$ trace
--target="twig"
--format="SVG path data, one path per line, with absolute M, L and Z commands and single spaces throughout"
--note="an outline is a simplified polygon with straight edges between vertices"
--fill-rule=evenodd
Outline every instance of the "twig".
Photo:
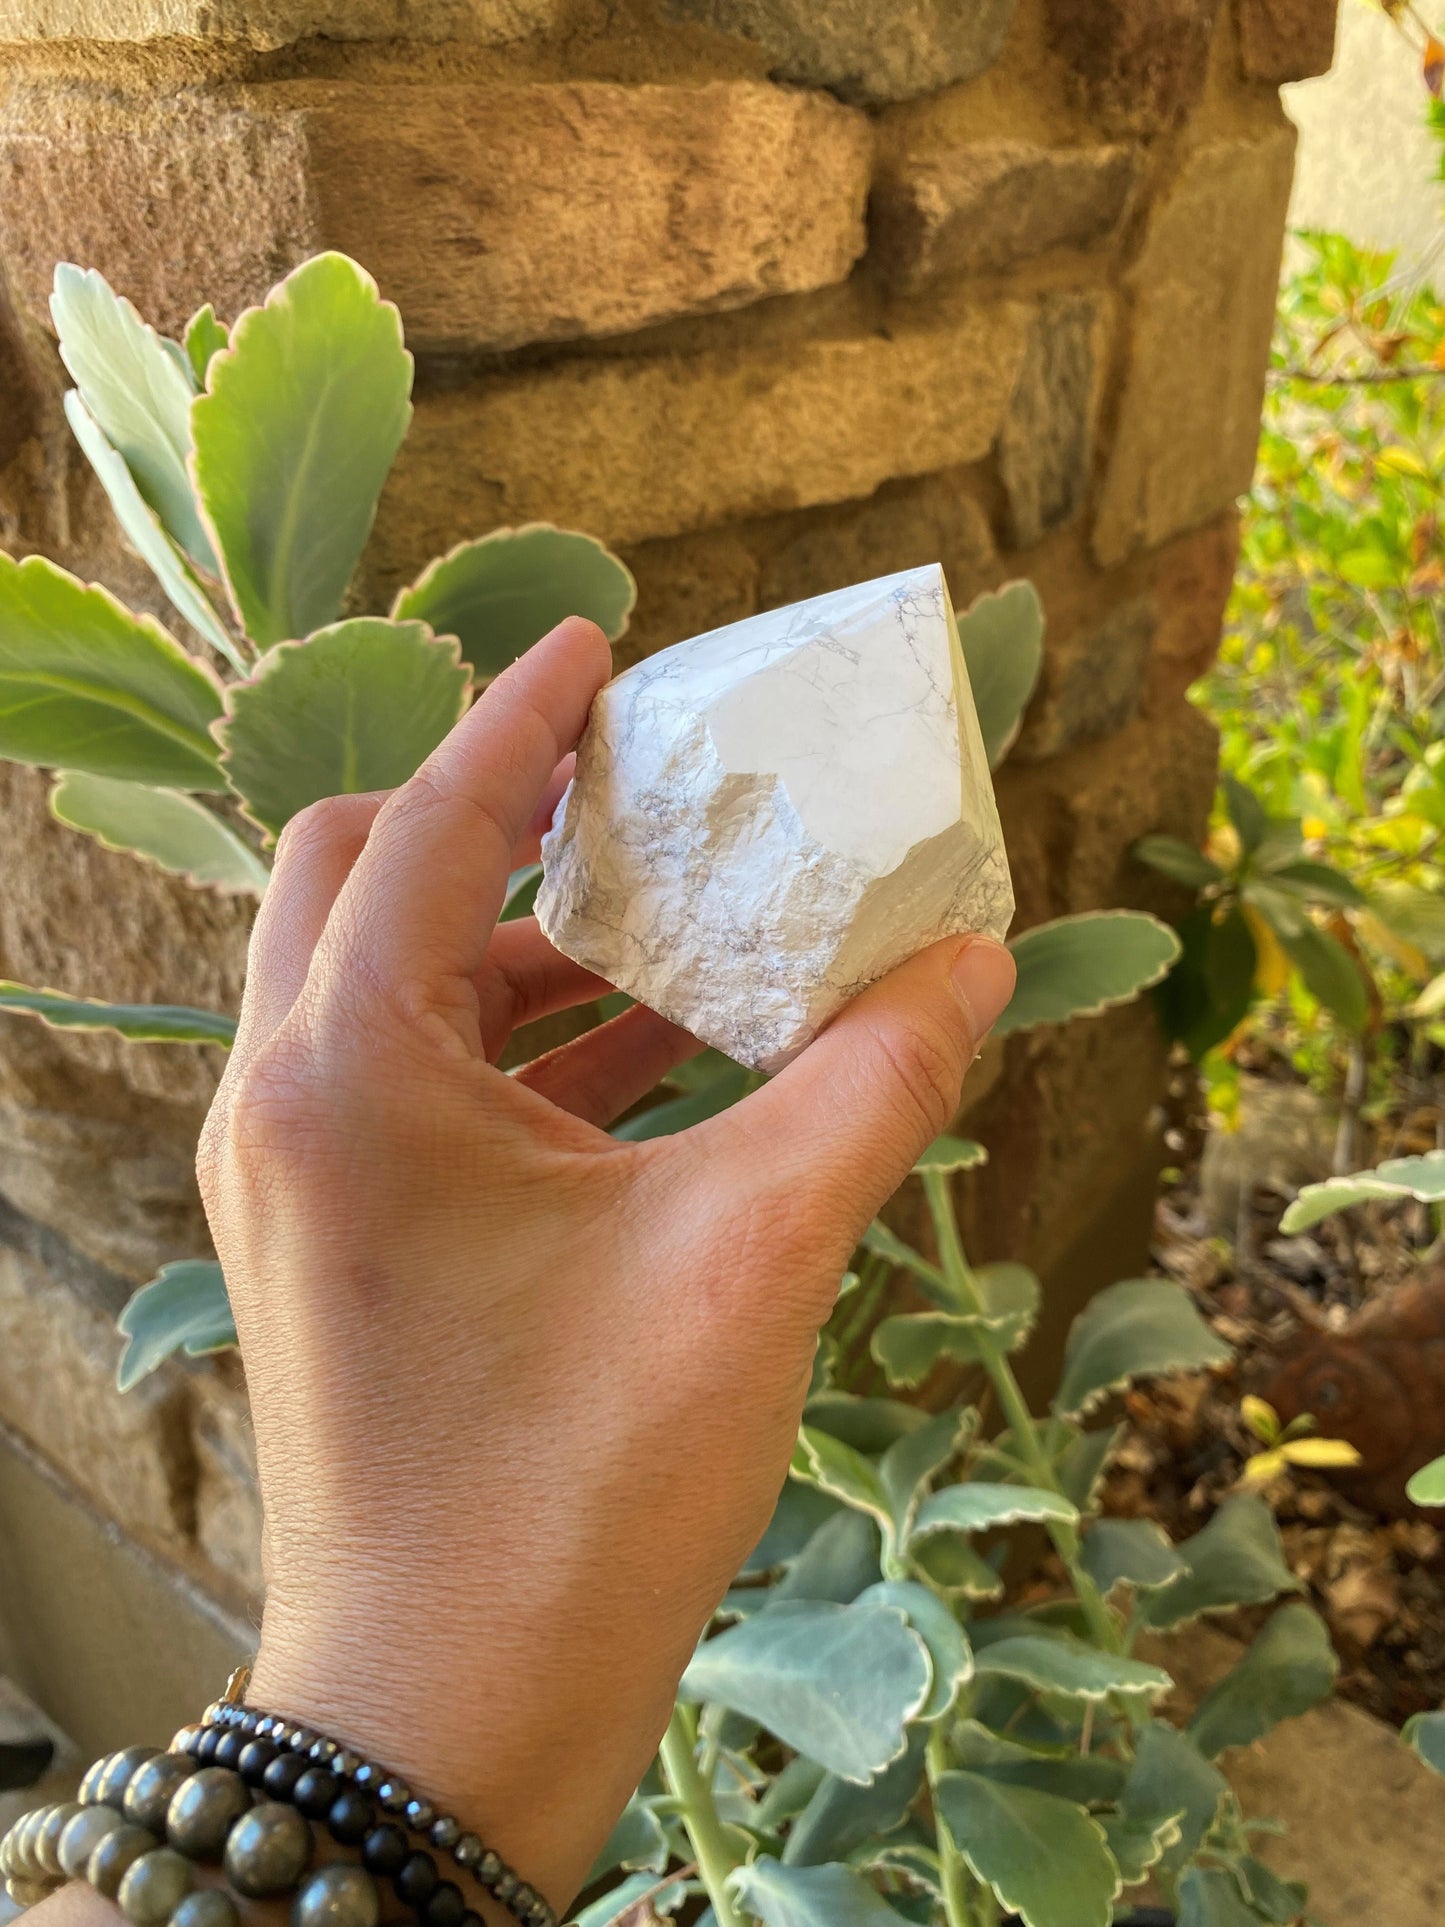
M 1322 386 L 1372 386 L 1445 377 L 1445 369 L 1430 363 L 1420 364 L 1407 364 L 1387 369 L 1331 373 L 1298 366 L 1270 369 L 1269 380 L 1273 383 L 1296 381 Z

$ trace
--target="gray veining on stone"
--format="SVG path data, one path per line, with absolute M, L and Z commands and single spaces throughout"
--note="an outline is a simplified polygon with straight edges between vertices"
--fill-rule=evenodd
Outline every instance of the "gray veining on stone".
M 932 941 L 969 932 L 1006 933 L 1014 901 L 988 768 L 942 570 L 932 564 L 751 618 L 682 643 L 628 670 L 599 694 L 579 750 L 576 772 L 545 839 L 537 917 L 557 948 L 722 1051 L 753 1068 L 776 1072 L 861 990 Z

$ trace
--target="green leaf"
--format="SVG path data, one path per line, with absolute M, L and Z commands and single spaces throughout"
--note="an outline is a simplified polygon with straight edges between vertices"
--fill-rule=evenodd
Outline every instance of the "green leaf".
M 1366 905 L 1366 897 L 1351 880 L 1331 865 L 1303 858 L 1294 858 L 1285 862 L 1268 866 L 1267 873 L 1272 881 L 1297 891 L 1303 901 L 1347 908 L 1360 908 Z
M 1403 1740 L 1425 1764 L 1438 1774 L 1445 1775 L 1445 1711 L 1434 1711 L 1414 1715 L 1406 1723 L 1402 1731 Z
M 1233 1874 L 1225 1869 L 1190 1867 L 1182 1876 L 1179 1887 L 1178 1927 L 1259 1927 L 1259 1916 L 1245 1903 Z
M 1148 1520 L 1102 1519 L 1094 1524 L 1082 1543 L 1082 1565 L 1105 1599 L 1120 1585 L 1142 1591 L 1156 1589 L 1171 1582 L 1187 1570 L 1186 1564 L 1160 1527 Z
M 530 916 L 533 912 L 536 896 L 542 880 L 542 866 L 538 863 L 524 866 L 513 872 L 509 876 L 499 921 L 516 920 Z
M 248 679 L 229 691 L 229 716 L 217 727 L 226 778 L 245 804 L 248 816 L 274 838 L 296 813 L 322 797 L 395 788 L 407 781 L 465 712 L 469 685 L 453 639 L 438 640 L 420 623 L 396 624 L 382 618 L 355 618 L 318 631 L 304 642 L 280 644 L 267 652 Z
M 1110 1852 L 1118 1867 L 1122 1884 L 1126 1887 L 1142 1883 L 1168 1850 L 1179 1840 L 1179 1823 L 1171 1818 L 1152 1825 L 1127 1819 L 1119 1814 L 1098 1815 Z
M 625 632 L 636 597 L 636 583 L 623 563 L 593 537 L 540 523 L 514 529 L 501 529 L 457 547 L 429 565 L 417 582 L 400 592 L 391 611 L 395 619 L 422 619 L 439 635 L 457 636 L 465 660 L 479 679 L 496 675 L 568 616 L 588 616 L 614 642 Z
M 174 607 L 240 674 L 246 673 L 246 661 L 223 626 L 193 568 L 141 494 L 128 465 L 112 447 L 77 391 L 71 390 L 64 397 L 64 407 L 71 430 L 98 477 L 127 539 L 153 572 Z
M 979 1416 L 974 1408 L 954 1408 L 929 1420 L 888 1447 L 879 1464 L 879 1476 L 890 1507 L 892 1539 L 897 1546 L 905 1545 L 917 1512 L 932 1479 L 959 1455 L 972 1435 Z
M 571 1927 L 624 1927 L 624 1923 L 632 1918 L 635 1907 L 646 1895 L 654 1894 L 651 1904 L 653 1913 L 666 1917 L 676 1914 L 689 1894 L 701 1891 L 695 1882 L 679 1882 L 654 1895 L 658 1882 L 657 1876 L 648 1870 L 631 1875 L 599 1900 L 593 1902 L 570 1918 Z
M 950 1752 L 959 1766 L 1005 1785 L 1029 1787 L 1083 1805 L 1115 1801 L 1121 1794 L 1128 1774 L 1120 1763 L 1097 1754 L 1040 1751 L 993 1732 L 975 1720 L 961 1720 L 950 1735 Z
M 894 1385 L 913 1388 L 922 1382 L 941 1359 L 970 1363 L 979 1359 L 978 1334 L 986 1329 L 1007 1352 L 1023 1345 L 1036 1322 L 1042 1295 L 1039 1279 L 1026 1267 L 1009 1262 L 980 1267 L 972 1276 L 987 1309 L 979 1313 L 939 1312 L 899 1315 L 882 1320 L 873 1333 L 870 1349 Z
M 1283 1545 L 1274 1517 L 1264 1500 L 1255 1494 L 1240 1493 L 1227 1500 L 1199 1533 L 1175 1549 L 1186 1566 L 1181 1576 L 1148 1596 L 1140 1605 L 1141 1617 L 1156 1630 L 1170 1630 L 1206 1613 L 1266 1602 L 1284 1592 L 1298 1592 L 1302 1587 L 1285 1562 Z
M 740 1576 L 761 1574 L 787 1564 L 800 1555 L 820 1526 L 837 1513 L 837 1502 L 814 1486 L 789 1479 L 784 1484 L 768 1528 L 740 1571 Z
M 613 1127 L 611 1135 L 620 1141 L 639 1142 L 678 1133 L 728 1108 L 754 1089 L 760 1080 L 743 1066 L 734 1065 L 706 1086 L 661 1103 Z
M 1398 1200 L 1409 1197 L 1427 1203 L 1445 1203 L 1445 1151 L 1439 1150 L 1416 1156 L 1388 1160 L 1374 1169 L 1305 1186 L 1281 1219 L 1281 1231 L 1290 1236 L 1306 1230 L 1331 1214 L 1371 1200 Z
M 1078 1805 L 1027 1787 L 1006 1785 L 973 1772 L 949 1772 L 936 1782 L 936 1799 L 955 1844 L 976 1878 L 990 1887 L 1002 1905 L 1018 1914 L 1027 1927 L 1108 1927 L 1120 1881 L 1101 1826 Z
M 1002 1677 L 1021 1681 L 1035 1691 L 1096 1702 L 1118 1693 L 1158 1698 L 1169 1692 L 1173 1684 L 1167 1672 L 1144 1662 L 1104 1652 L 1071 1635 L 1051 1632 L 1047 1635 L 1021 1635 L 1005 1638 L 980 1648 L 975 1657 L 976 1677 Z
M 923 1573 L 928 1582 L 943 1593 L 957 1595 L 966 1600 L 996 1599 L 1004 1591 L 1004 1583 L 998 1571 L 969 1542 L 966 1536 L 957 1532 L 939 1529 L 920 1542 L 915 1535 L 909 1551 L 910 1564 Z
M 870 1514 L 891 1535 L 893 1531 L 893 1507 L 879 1468 L 858 1449 L 805 1423 L 800 1431 L 792 1462 L 792 1477 L 811 1483 L 853 1509 Z
M 858 1595 L 857 1604 L 879 1603 L 898 1607 L 927 1649 L 933 1671 L 929 1694 L 917 1717 L 924 1723 L 936 1722 L 952 1710 L 962 1687 L 973 1675 L 973 1655 L 966 1635 L 950 1608 L 925 1586 L 913 1582 L 885 1581 Z
M 1419 949 L 1431 963 L 1437 966 L 1445 962 L 1445 893 L 1424 889 L 1408 884 L 1382 884 L 1373 887 L 1370 894 L 1371 907 L 1394 934 Z
M 1369 1016 L 1369 991 L 1357 963 L 1341 943 L 1329 933 L 1308 922 L 1294 934 L 1288 934 L 1276 924 L 1276 934 L 1311 994 L 1352 1031 L 1362 1031 Z
M 248 635 L 261 647 L 302 638 L 334 622 L 371 527 L 380 492 L 411 417 L 412 358 L 404 348 L 400 316 L 358 264 L 335 252 L 308 260 L 272 290 L 263 307 L 246 310 L 232 329 L 229 345 L 209 362 L 207 392 L 192 404 L 193 474 L 238 617 Z
M 1222 1774 L 1172 1725 L 1155 1719 L 1137 1731 L 1135 1754 L 1120 1801 L 1122 1818 L 1133 1825 L 1155 1830 L 1172 1821 L 1179 1826 L 1179 1838 L 1164 1850 L 1163 1867 L 1172 1873 L 1192 1857 L 1214 1825 L 1228 1789 Z
M 983 594 L 957 619 L 959 638 L 990 769 L 997 767 L 1013 742 L 1038 679 L 1043 653 L 1044 615 L 1038 594 L 1029 582 L 1018 581 L 997 592 Z
M 828 1601 L 842 1605 L 850 1604 L 880 1578 L 880 1527 L 875 1518 L 846 1506 L 824 1521 L 778 1583 L 762 1593 L 758 1603 L 765 1608 L 786 1600 Z M 738 1595 L 730 1595 L 737 1604 L 743 1603 Z
M 1225 1364 L 1232 1355 L 1228 1347 L 1214 1334 L 1182 1287 L 1157 1279 L 1125 1280 L 1097 1294 L 1074 1322 L 1067 1341 L 1063 1376 L 1053 1409 L 1062 1416 L 1082 1416 L 1112 1392 L 1140 1378 L 1194 1371 Z
M 1201 851 L 1177 838 L 1157 834 L 1143 837 L 1132 845 L 1131 854 L 1140 861 L 1171 880 L 1196 890 L 1221 882 L 1226 873 Z
M 183 343 L 199 389 L 205 387 L 211 359 L 229 345 L 229 330 L 216 316 L 212 304 L 206 303 L 194 314 L 184 330 Z
M 124 1393 L 178 1351 L 194 1357 L 233 1347 L 238 1341 L 220 1265 L 210 1260 L 187 1260 L 166 1265 L 155 1279 L 134 1294 L 118 1318 L 118 1328 L 127 1341 L 117 1368 L 117 1386 Z
M 1255 1912 L 1279 1927 L 1291 1927 L 1302 1915 L 1308 1900 L 1308 1889 L 1303 1883 L 1282 1880 L 1265 1864 L 1252 1855 L 1244 1855 L 1235 1864 L 1235 1874 Z
M 1054 1024 L 1124 1003 L 1163 978 L 1181 952 L 1177 934 L 1153 917 L 1127 910 L 1071 916 L 1034 928 L 1009 944 L 1019 974 L 1012 999 L 993 1032 L 1000 1037 L 1043 1024 Z
M 188 1007 L 143 1004 L 123 1005 L 77 998 L 61 992 L 0 980 L 0 1009 L 35 1015 L 56 1029 L 112 1030 L 133 1041 L 213 1044 L 228 1047 L 235 1041 L 236 1021 L 220 1014 Z
M 970 1480 L 935 1492 L 921 1503 L 913 1530 L 913 1539 L 922 1540 L 941 1530 L 968 1533 L 982 1532 L 1004 1525 L 1023 1522 L 1078 1522 L 1078 1513 L 1070 1501 L 1053 1492 L 1021 1485 L 995 1484 Z
M 880 1396 L 867 1397 L 832 1391 L 809 1397 L 803 1416 L 807 1425 L 851 1446 L 860 1453 L 881 1454 L 902 1438 L 928 1424 L 928 1416 L 916 1407 Z
M 265 863 L 220 817 L 188 795 L 69 770 L 59 778 L 52 791 L 49 807 L 58 821 L 99 841 L 106 849 L 136 855 L 199 886 L 208 886 L 232 893 L 262 895 L 270 876 Z
M 1300 1715 L 1329 1696 L 1339 1669 L 1323 1620 L 1306 1605 L 1297 1603 L 1284 1606 L 1272 1616 L 1235 1668 L 1206 1694 L 1189 1726 L 1189 1736 L 1204 1755 L 1212 1759 L 1226 1749 L 1251 1745 L 1283 1720 Z
M 19 562 L 0 552 L 0 758 L 191 790 L 221 790 L 225 786 L 210 725 L 222 712 L 221 686 L 151 618 L 131 614 L 102 588 L 85 585 L 38 555 Z
M 918 1253 L 880 1220 L 874 1220 L 865 1233 L 861 1242 L 865 1250 L 910 1273 L 924 1289 L 924 1295 L 951 1309 L 954 1304 L 953 1295 L 941 1271 Z
M 843 1860 L 859 1848 L 875 1844 L 902 1824 L 920 1789 L 925 1769 L 926 1729 L 917 1726 L 910 1735 L 906 1752 L 867 1786 L 858 1786 L 826 1773 L 816 1782 L 789 1832 L 783 1855 L 784 1865 L 807 1866 Z M 801 1765 L 806 1771 L 811 1764 L 798 1757 L 784 1771 L 785 1776 Z M 764 1799 L 757 1818 L 764 1824 L 769 1802 Z
M 654 1875 L 665 1871 L 671 1854 L 666 1832 L 652 1805 L 640 1795 L 634 1794 L 617 1823 L 588 1875 L 585 1885 L 591 1886 L 615 1869 L 651 1871 Z
M 1255 937 L 1238 902 L 1221 909 L 1216 904 L 1199 904 L 1178 926 L 1182 952 L 1179 961 L 1154 991 L 1155 1006 L 1168 1041 L 1182 1043 L 1196 1062 L 1229 1037 L 1248 1012 L 1254 1000 L 1258 953 Z
M 1221 786 L 1230 820 L 1239 838 L 1244 853 L 1247 857 L 1260 847 L 1268 833 L 1269 825 L 1264 807 L 1252 791 L 1232 776 L 1222 777 Z
M 988 1153 L 982 1145 L 946 1134 L 934 1140 L 913 1166 L 913 1173 L 935 1172 L 948 1173 L 975 1168 L 987 1163 Z
M 716 1702 L 760 1721 L 786 1744 L 845 1779 L 862 1783 L 874 1778 L 905 1750 L 907 1723 L 918 1715 L 931 1690 L 931 1665 L 922 1642 L 894 1606 L 781 1602 L 705 1642 L 696 1652 L 678 1691 L 683 1700 Z
M 1408 1483 L 1407 1494 L 1413 1504 L 1423 1507 L 1445 1507 L 1445 1456 L 1432 1461 L 1415 1473 Z
M 203 570 L 215 572 L 216 558 L 201 520 L 187 467 L 191 446 L 191 410 L 194 392 L 185 361 L 142 320 L 130 302 L 116 296 L 100 274 L 62 263 L 56 267 L 51 307 L 63 361 L 106 442 L 125 463 L 143 500 L 155 511 L 164 529 Z
M 841 1865 L 805 1867 L 785 1866 L 773 1858 L 762 1856 L 746 1866 L 738 1868 L 731 1878 L 732 1889 L 745 1910 L 770 1927 L 902 1927 L 901 1918 L 860 1875 Z

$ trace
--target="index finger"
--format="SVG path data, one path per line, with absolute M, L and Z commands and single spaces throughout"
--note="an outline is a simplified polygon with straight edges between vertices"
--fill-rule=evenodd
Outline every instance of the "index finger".
M 600 628 L 583 618 L 568 618 L 497 678 L 409 781 L 386 802 L 339 897 L 324 940 L 328 966 L 344 969 L 349 961 L 362 961 L 371 980 L 393 987 L 472 976 L 479 969 L 500 912 L 514 850 L 545 794 L 555 769 L 583 732 L 592 701 L 611 673 L 611 651 Z

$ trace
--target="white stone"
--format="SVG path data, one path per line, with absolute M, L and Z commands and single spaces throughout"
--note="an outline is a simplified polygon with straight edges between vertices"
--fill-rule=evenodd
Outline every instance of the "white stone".
M 766 613 L 686 641 L 629 669 L 599 694 L 579 749 L 576 773 L 545 840 L 537 916 L 555 947 L 731 1057 L 769 1073 L 782 1067 L 857 993 L 934 940 L 974 931 L 1001 938 L 1013 914 L 1013 896 L 987 762 L 943 571 L 933 564 Z

